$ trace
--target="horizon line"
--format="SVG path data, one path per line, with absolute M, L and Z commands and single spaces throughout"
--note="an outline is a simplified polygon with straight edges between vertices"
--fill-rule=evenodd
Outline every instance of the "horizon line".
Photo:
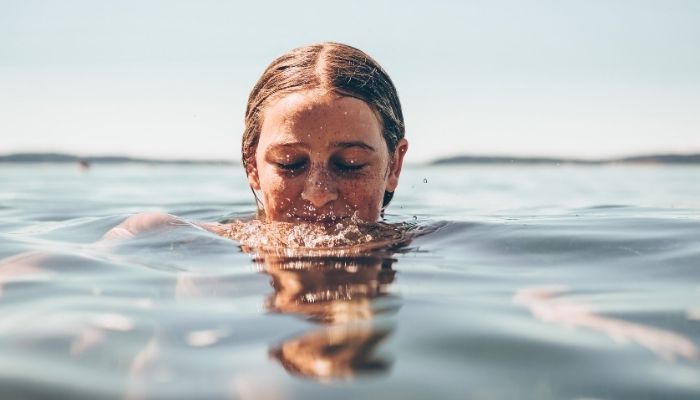
M 482 154 L 465 154 L 439 157 L 420 162 L 409 162 L 406 164 L 417 165 L 427 165 L 507 163 L 558 163 L 581 164 L 603 164 L 627 162 L 658 163 L 700 163 L 700 152 L 688 153 L 664 152 L 662 153 L 639 153 L 621 157 L 611 157 L 590 159 L 569 157 L 543 156 L 488 155 Z M 214 159 L 160 158 L 139 157 L 120 154 L 80 156 L 71 153 L 57 152 L 16 152 L 12 153 L 0 154 L 0 163 L 69 163 L 73 162 L 108 163 L 116 164 L 125 163 L 181 164 L 224 165 L 232 165 L 241 163 L 241 159 Z

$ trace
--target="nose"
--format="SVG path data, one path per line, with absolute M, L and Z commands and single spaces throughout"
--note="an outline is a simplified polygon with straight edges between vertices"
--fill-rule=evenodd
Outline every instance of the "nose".
M 327 170 L 322 167 L 317 167 L 311 169 L 307 178 L 301 197 L 312 204 L 315 208 L 320 208 L 332 201 L 337 200 L 338 196 L 337 186 Z

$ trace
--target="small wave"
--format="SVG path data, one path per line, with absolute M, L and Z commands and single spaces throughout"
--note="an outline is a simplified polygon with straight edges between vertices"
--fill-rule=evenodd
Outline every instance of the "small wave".
M 601 205 L 597 205 L 585 208 L 584 209 L 596 210 L 603 209 L 615 209 L 626 208 L 630 208 L 631 206 L 623 204 L 599 204 Z

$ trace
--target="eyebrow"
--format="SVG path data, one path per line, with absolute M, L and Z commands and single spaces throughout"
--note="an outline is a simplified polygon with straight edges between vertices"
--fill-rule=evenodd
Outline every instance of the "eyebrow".
M 334 142 L 329 145 L 329 147 L 336 148 L 336 147 L 345 148 L 358 147 L 371 151 L 376 151 L 375 148 L 364 142 L 360 141 L 350 141 L 348 142 Z
M 376 150 L 374 147 L 362 141 L 345 141 L 343 142 L 333 142 L 329 144 L 328 148 L 343 148 L 341 149 L 356 147 L 375 152 Z M 287 142 L 277 143 L 270 146 L 270 150 L 278 149 L 283 148 L 300 148 L 307 149 L 311 148 L 307 144 L 302 142 L 291 141 Z
M 280 148 L 297 148 L 299 147 L 305 149 L 309 149 L 309 146 L 302 142 L 290 141 L 288 142 L 284 142 L 272 144 L 270 147 L 270 150 L 274 150 Z

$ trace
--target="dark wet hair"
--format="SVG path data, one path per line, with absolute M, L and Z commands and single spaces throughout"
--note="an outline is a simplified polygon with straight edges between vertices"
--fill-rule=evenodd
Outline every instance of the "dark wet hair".
M 264 110 L 271 101 L 293 92 L 318 89 L 330 91 L 342 96 L 354 97 L 363 101 L 374 111 L 381 123 L 383 135 L 390 155 L 395 153 L 398 142 L 405 136 L 405 125 L 397 90 L 386 72 L 375 60 L 359 49 L 343 44 L 331 42 L 326 42 L 293 49 L 273 61 L 264 72 L 250 93 L 245 114 L 245 127 L 242 143 L 242 161 L 247 174 L 253 163 L 260 136 Z M 384 192 L 383 208 L 387 206 L 393 196 L 393 192 Z

